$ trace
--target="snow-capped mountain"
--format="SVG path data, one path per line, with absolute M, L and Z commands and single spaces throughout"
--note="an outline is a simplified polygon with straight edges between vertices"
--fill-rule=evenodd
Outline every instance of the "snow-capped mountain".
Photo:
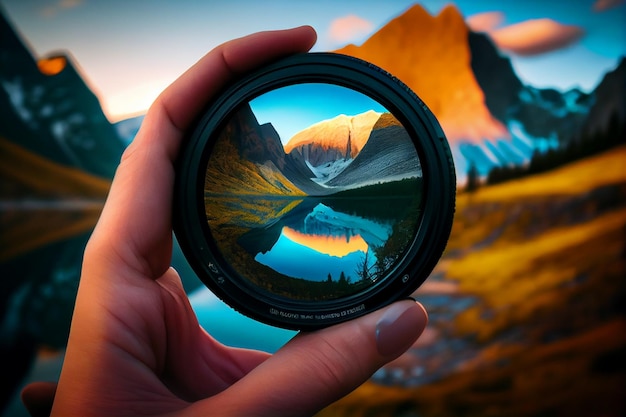
M 283 147 L 281 139 L 271 123 L 260 125 L 249 106 L 241 106 L 219 134 L 212 152 L 205 180 L 205 192 L 217 195 L 231 194 L 250 195 L 275 195 L 296 196 L 311 195 L 322 196 L 370 185 L 400 181 L 405 179 L 421 177 L 421 168 L 413 143 L 400 123 L 389 113 L 366 112 L 355 116 L 342 116 L 320 122 L 294 135 L 296 145 Z

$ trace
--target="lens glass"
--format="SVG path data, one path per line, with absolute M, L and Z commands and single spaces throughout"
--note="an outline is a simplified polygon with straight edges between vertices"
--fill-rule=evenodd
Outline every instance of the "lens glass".
M 342 86 L 320 83 L 302 83 L 271 90 L 239 106 L 216 133 L 206 170 L 204 189 L 205 210 L 211 237 L 223 258 L 243 285 L 254 286 L 277 297 L 301 301 L 334 300 L 368 290 L 388 277 L 403 258 L 414 239 L 420 219 L 423 189 L 422 170 L 414 143 L 407 130 L 389 110 L 365 94 Z

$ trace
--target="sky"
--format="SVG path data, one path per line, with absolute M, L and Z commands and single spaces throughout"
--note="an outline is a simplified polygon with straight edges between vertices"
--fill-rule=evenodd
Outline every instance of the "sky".
M 322 253 L 307 245 L 303 245 L 288 238 L 283 232 L 270 251 L 256 254 L 255 260 L 260 263 L 269 267 L 282 274 L 296 278 L 301 278 L 313 281 L 325 281 L 329 273 L 336 282 L 342 272 L 354 282 L 357 278 L 354 273 L 360 263 L 366 254 L 359 250 L 353 251 L 342 256 L 334 256 Z M 370 251 L 370 256 L 374 255 Z
M 360 44 L 389 21 L 414 4 L 416 0 L 299 0 L 272 0 L 263 2 L 251 0 L 212 1 L 179 0 L 0 0 L 0 7 L 38 58 L 59 51 L 69 51 L 87 82 L 100 99 L 104 110 L 111 122 L 143 113 L 160 92 L 209 50 L 228 40 L 261 30 L 279 29 L 308 24 L 318 31 L 318 40 L 313 51 L 334 50 L 348 43 Z M 474 30 L 488 33 L 505 54 L 510 57 L 517 75 L 526 83 L 538 87 L 552 87 L 562 90 L 577 87 L 589 92 L 599 82 L 604 74 L 615 67 L 620 57 L 626 55 L 626 5 L 624 0 L 458 0 L 453 2 Z M 450 1 L 442 0 L 425 0 L 418 2 L 436 15 Z
M 284 145 L 297 133 L 321 121 L 331 119 L 342 114 L 353 116 L 372 110 L 381 113 L 387 111 L 382 105 L 363 94 L 347 88 L 329 84 L 308 83 L 288 86 L 268 92 L 250 101 L 250 105 L 259 124 L 272 123 Z

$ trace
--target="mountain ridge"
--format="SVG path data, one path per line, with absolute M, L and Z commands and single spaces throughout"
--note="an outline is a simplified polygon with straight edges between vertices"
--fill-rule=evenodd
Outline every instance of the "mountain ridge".
M 334 52 L 357 57 L 373 63 L 399 78 L 423 100 L 440 122 L 450 142 L 468 141 L 474 143 L 479 143 L 484 139 L 495 139 L 508 138 L 508 131 L 489 111 L 484 103 L 484 96 L 470 68 L 470 52 L 467 46 L 468 29 L 463 17 L 456 7 L 448 5 L 434 18 L 421 5 L 417 4 L 390 21 L 359 46 L 349 45 Z
M 348 189 L 396 181 L 421 176 L 420 163 L 413 142 L 400 122 L 392 114 L 368 111 L 353 117 L 336 117 L 314 125 L 312 136 L 310 127 L 303 129 L 306 142 L 287 153 L 276 130 L 271 123 L 259 124 L 249 104 L 243 104 L 232 116 L 219 133 L 212 151 L 205 176 L 205 194 L 215 196 L 280 196 L 284 197 L 327 196 Z M 338 133 L 339 139 L 333 136 L 338 129 L 337 122 L 347 128 L 346 121 L 363 121 L 362 126 L 367 138 L 355 138 L 354 147 L 362 146 L 359 152 L 352 155 L 350 149 L 352 144 L 350 131 Z M 329 143 L 345 149 L 345 154 L 331 146 L 324 146 L 328 134 L 332 137 Z M 323 165 L 313 166 L 312 154 L 323 161 Z
M 469 168 L 473 166 L 484 175 L 496 166 L 527 164 L 535 151 L 571 146 L 583 132 L 602 131 L 607 129 L 612 113 L 616 114 L 619 123 L 623 123 L 626 118 L 623 75 L 626 71 L 621 64 L 607 74 L 594 90 L 588 93 L 577 89 L 562 92 L 552 88 L 537 88 L 523 83 L 514 71 L 510 59 L 501 53 L 487 34 L 471 32 L 460 12 L 454 5 L 445 6 L 438 15 L 432 17 L 422 5 L 416 4 L 392 19 L 359 46 L 349 45 L 335 51 L 369 61 L 396 76 L 411 88 L 425 102 L 440 122 L 452 149 L 458 178 L 463 181 Z
M 244 195 L 265 194 L 272 194 L 288 196 L 304 196 L 300 188 L 284 175 L 283 171 L 285 167 L 291 160 L 287 160 L 279 137 L 274 128 L 269 123 L 260 126 L 249 105 L 245 104 L 238 109 L 220 132 L 213 149 L 205 177 L 205 192 L 212 194 L 223 195 L 237 193 Z M 300 166 L 290 170 L 294 175 L 307 168 Z M 309 170 L 310 176 L 314 175 Z
M 350 165 L 338 175 L 327 182 L 327 185 L 338 187 L 349 185 L 353 187 L 360 187 L 382 182 L 397 181 L 402 179 L 421 176 L 421 165 L 412 141 L 405 129 L 395 117 L 389 113 L 384 113 L 378 120 L 373 128 L 369 139 L 361 151 Z
M 4 15 L 0 13 L 0 62 L 0 111 L 13 122 L 0 125 L 0 135 L 31 151 L 62 165 L 77 168 L 104 178 L 112 178 L 124 148 L 123 144 L 116 130 L 108 121 L 103 112 L 97 97 L 86 84 L 69 55 L 65 53 L 57 53 L 38 60 L 32 55 Z
M 298 153 L 314 166 L 318 166 L 326 162 L 340 158 L 355 158 L 367 142 L 374 125 L 379 118 L 381 114 L 371 110 L 360 114 L 351 116 L 342 114 L 330 119 L 324 120 L 307 127 L 294 135 L 283 148 L 287 154 Z

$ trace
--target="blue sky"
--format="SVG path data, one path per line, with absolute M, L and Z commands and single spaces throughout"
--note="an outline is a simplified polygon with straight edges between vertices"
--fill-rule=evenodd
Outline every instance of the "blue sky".
M 268 266 L 278 272 L 291 277 L 306 279 L 312 281 L 325 281 L 329 273 L 336 282 L 342 272 L 354 282 L 358 279 L 355 275 L 359 263 L 365 256 L 363 252 L 356 251 L 341 257 L 327 255 L 305 246 L 291 241 L 282 234 L 269 252 L 256 254 L 255 261 Z M 369 256 L 374 256 L 371 251 Z
M 72 54 L 90 85 L 98 95 L 109 118 L 116 121 L 130 114 L 143 112 L 161 90 L 208 51 L 222 42 L 257 31 L 284 28 L 307 24 L 316 28 L 320 37 L 314 51 L 332 50 L 351 42 L 359 44 L 378 29 L 417 2 L 409 0 L 349 0 L 340 2 L 329 0 L 275 0 L 260 2 L 250 0 L 214 1 L 176 0 L 0 0 L 0 5 L 38 57 L 55 51 L 66 50 Z M 563 47 L 539 54 L 523 55 L 508 51 L 518 75 L 527 83 L 540 87 L 552 86 L 561 89 L 579 87 L 588 91 L 597 84 L 605 72 L 615 67 L 619 57 L 626 55 L 626 8 L 623 0 L 525 0 L 459 0 L 454 3 L 466 18 L 489 17 L 493 32 L 537 19 L 547 19 L 575 32 L 576 38 Z M 449 2 L 441 0 L 427 0 L 419 2 L 435 15 Z
M 260 124 L 271 122 L 281 138 L 283 145 L 287 143 L 292 136 L 304 129 L 316 123 L 333 118 L 341 114 L 352 116 L 371 110 L 379 112 L 386 112 L 385 108 L 375 101 L 365 95 L 343 87 L 327 84 L 300 84 L 281 88 L 261 95 L 250 102 L 251 107 L 257 119 Z

